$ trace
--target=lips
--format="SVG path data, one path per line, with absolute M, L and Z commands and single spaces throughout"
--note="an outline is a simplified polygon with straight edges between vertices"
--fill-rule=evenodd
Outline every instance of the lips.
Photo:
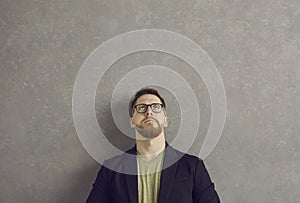
M 144 123 L 152 121 L 154 122 L 158 122 L 154 119 L 152 118 L 147 118 L 143 120 Z

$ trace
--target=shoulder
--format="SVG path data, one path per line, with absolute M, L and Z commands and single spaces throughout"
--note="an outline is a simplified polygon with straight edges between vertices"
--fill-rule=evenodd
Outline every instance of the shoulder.
M 133 148 L 121 154 L 115 156 L 111 158 L 105 160 L 101 168 L 102 168 L 110 173 L 118 173 L 131 174 L 135 174 L 136 168 L 136 157 L 135 148 Z
M 111 158 L 105 160 L 102 166 L 103 166 L 114 171 L 118 171 L 123 170 L 121 169 L 125 166 L 124 165 L 128 160 L 133 158 L 135 156 L 125 153 L 118 155 Z
M 194 155 L 189 154 L 178 150 L 172 147 L 171 146 L 171 150 L 175 152 L 176 153 L 178 157 L 182 157 L 177 161 L 180 162 L 192 164 L 197 164 L 198 162 L 202 162 L 204 161 L 200 158 Z
M 204 163 L 202 159 L 196 156 L 182 152 L 176 149 L 172 148 L 170 149 L 172 150 L 176 153 L 178 157 L 177 166 L 179 170 L 183 169 L 184 170 L 188 170 L 192 173 L 196 173 L 195 172 L 200 170 L 201 172 L 204 168 L 205 169 Z

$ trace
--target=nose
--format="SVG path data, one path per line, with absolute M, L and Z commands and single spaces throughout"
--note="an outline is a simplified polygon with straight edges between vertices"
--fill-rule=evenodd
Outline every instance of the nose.
M 153 114 L 152 110 L 150 106 L 147 106 L 147 108 L 146 112 L 145 112 L 147 116 L 152 115 L 153 115 Z

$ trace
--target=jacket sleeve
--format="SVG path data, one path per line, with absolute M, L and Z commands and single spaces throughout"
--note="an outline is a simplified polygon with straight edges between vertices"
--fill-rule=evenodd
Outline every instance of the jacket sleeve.
M 195 170 L 194 178 L 193 195 L 193 202 L 196 203 L 220 203 L 220 200 L 218 195 L 210 178 L 207 170 L 202 160 L 198 159 Z
M 109 182 L 111 175 L 109 169 L 103 166 L 101 166 L 96 179 L 93 185 L 93 187 L 88 197 L 86 202 L 89 203 L 110 203 L 110 180 Z

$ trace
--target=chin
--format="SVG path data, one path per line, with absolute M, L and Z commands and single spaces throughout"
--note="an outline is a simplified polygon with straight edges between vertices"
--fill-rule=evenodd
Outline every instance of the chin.
M 139 134 L 143 137 L 148 139 L 152 139 L 157 137 L 161 134 L 162 130 L 160 129 L 154 129 L 156 130 L 151 129 L 147 129 L 143 128 L 145 129 L 138 129 Z

